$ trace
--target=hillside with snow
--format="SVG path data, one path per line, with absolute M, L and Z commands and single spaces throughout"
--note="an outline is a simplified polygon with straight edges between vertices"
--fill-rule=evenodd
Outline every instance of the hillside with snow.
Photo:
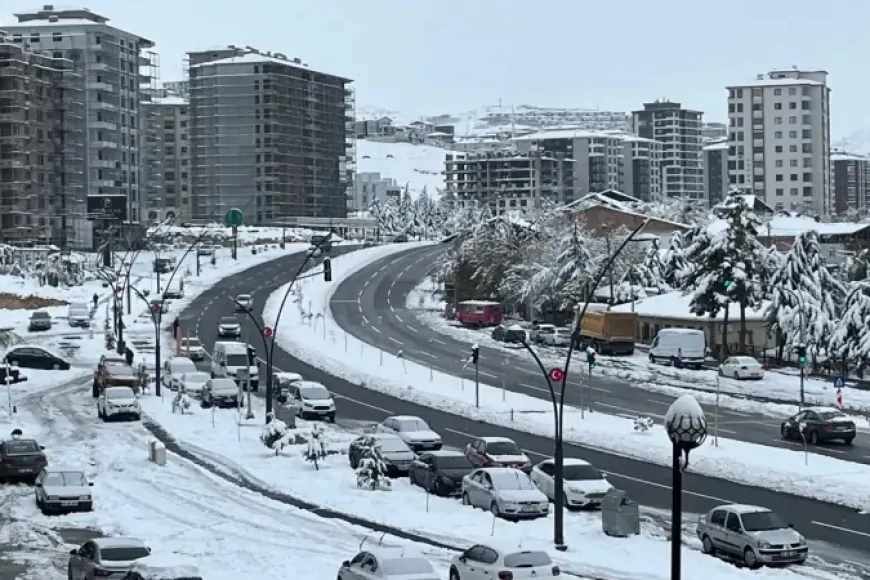
M 377 172 L 383 177 L 395 179 L 401 188 L 407 187 L 412 197 L 416 198 L 425 188 L 428 194 L 434 196 L 446 187 L 443 173 L 445 156 L 448 150 L 438 147 L 400 142 L 381 142 L 361 139 L 357 141 L 357 172 Z

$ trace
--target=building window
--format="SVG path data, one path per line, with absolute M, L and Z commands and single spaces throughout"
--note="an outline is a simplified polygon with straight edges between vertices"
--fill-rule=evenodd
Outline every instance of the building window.
M 803 175 L 803 181 L 806 182 L 812 182 L 813 178 L 812 173 L 808 172 L 804 172 Z
M 806 154 L 810 154 L 813 152 L 812 149 L 812 143 L 803 143 L 802 146 L 802 152 Z
M 790 145 L 789 148 L 789 152 L 792 153 L 797 153 L 797 146 L 795 145 Z
M 797 124 L 797 116 L 789 116 L 789 124 Z
M 790 195 L 793 196 L 797 196 L 798 194 L 798 189 L 797 187 L 794 187 L 790 188 Z
M 811 186 L 804 186 L 803 189 L 803 195 L 806 197 L 811 197 L 813 194 L 813 187 Z
M 778 167 L 783 167 L 783 160 L 779 159 L 778 159 L 776 160 L 775 161 L 775 166 Z
M 782 188 L 776 188 L 775 191 L 776 196 L 781 197 L 784 195 L 784 189 Z
M 798 167 L 798 160 L 796 159 L 791 159 L 790 162 L 790 167 Z
M 783 120 L 784 119 L 780 116 L 778 116 L 774 118 L 774 124 L 779 125 L 781 125 Z
M 781 96 L 782 92 L 780 88 L 776 88 L 773 90 L 773 94 L 776 96 Z
M 792 139 L 796 139 L 797 137 L 797 131 L 790 131 L 789 134 L 789 138 Z
M 781 139 L 783 136 L 783 132 L 781 131 L 775 131 L 774 136 L 775 139 Z
M 775 148 L 775 152 L 778 153 L 782 153 L 783 151 L 783 147 L 780 145 L 776 145 Z
M 798 181 L 798 175 L 799 174 L 794 173 L 790 174 L 790 181 Z
M 62 42 L 63 38 L 62 34 L 57 32 L 52 34 L 52 40 L 55 42 Z
M 796 95 L 797 94 L 797 90 L 796 87 L 789 87 L 789 95 L 792 96 Z
M 780 102 L 775 102 L 774 105 L 774 110 L 781 110 L 782 108 L 782 103 Z
M 813 166 L 813 159 L 810 157 L 805 157 L 807 158 L 803 158 L 803 167 L 805 168 L 809 168 Z
M 784 177 L 783 174 L 776 174 L 775 179 L 777 182 L 781 182 L 784 181 Z

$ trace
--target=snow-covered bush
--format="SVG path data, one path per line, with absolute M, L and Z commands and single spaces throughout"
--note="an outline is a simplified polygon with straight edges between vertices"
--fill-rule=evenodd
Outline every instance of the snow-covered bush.
M 179 389 L 172 400 L 172 414 L 179 413 L 183 415 L 191 409 L 192 402 L 189 396 L 181 389 Z
M 645 416 L 637 416 L 634 420 L 634 431 L 644 433 L 648 431 L 652 428 L 653 424 L 652 418 Z
M 104 324 L 104 328 L 105 348 L 110 351 L 115 349 L 116 344 L 115 340 L 115 336 L 113 331 L 111 327 L 111 323 L 107 315 Z
M 360 460 L 356 471 L 357 479 L 357 487 L 361 489 L 377 490 L 378 489 L 387 489 L 391 487 L 391 483 L 387 475 L 388 469 L 379 449 L 373 437 L 368 437 L 360 443 Z
M 319 461 L 324 458 L 327 454 L 323 437 L 323 428 L 319 425 L 315 424 L 309 436 L 306 449 L 303 455 L 304 459 L 314 464 L 315 469 L 319 470 Z
M 260 441 L 267 447 L 275 451 L 276 457 L 280 452 L 288 443 L 288 426 L 270 412 L 269 417 L 269 421 L 264 427 L 260 435 Z

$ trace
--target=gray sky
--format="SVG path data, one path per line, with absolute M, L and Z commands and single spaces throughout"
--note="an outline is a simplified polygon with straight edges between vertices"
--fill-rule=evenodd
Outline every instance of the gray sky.
M 838 0 L 828 3 L 806 0 L 729 0 L 725 2 L 678 0 L 611 0 L 605 3 L 586 0 L 342 0 L 87 0 L 84 5 L 110 18 L 115 25 L 154 40 L 161 55 L 161 81 L 181 78 L 183 52 L 228 44 L 247 45 L 300 57 L 313 67 L 355 79 L 358 105 L 397 110 L 409 115 L 461 112 L 496 103 L 583 107 L 629 111 L 650 100 L 665 97 L 704 111 L 707 121 L 724 121 L 726 114 L 725 84 L 738 84 L 772 68 L 796 66 L 827 69 L 832 90 L 832 131 L 835 138 L 870 125 L 866 120 L 867 56 L 870 52 L 870 35 L 866 34 L 870 3 L 865 0 Z M 4 0 L 0 9 L 0 23 L 14 23 L 13 10 L 37 7 L 41 1 Z

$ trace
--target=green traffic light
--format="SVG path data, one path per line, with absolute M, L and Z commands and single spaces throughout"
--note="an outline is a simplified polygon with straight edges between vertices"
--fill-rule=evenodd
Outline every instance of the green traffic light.
M 807 358 L 805 356 L 801 356 L 800 358 L 799 356 L 799 363 L 803 365 L 804 364 L 807 362 Z
M 733 281 L 727 280 L 724 282 L 724 286 L 726 289 L 730 287 Z

